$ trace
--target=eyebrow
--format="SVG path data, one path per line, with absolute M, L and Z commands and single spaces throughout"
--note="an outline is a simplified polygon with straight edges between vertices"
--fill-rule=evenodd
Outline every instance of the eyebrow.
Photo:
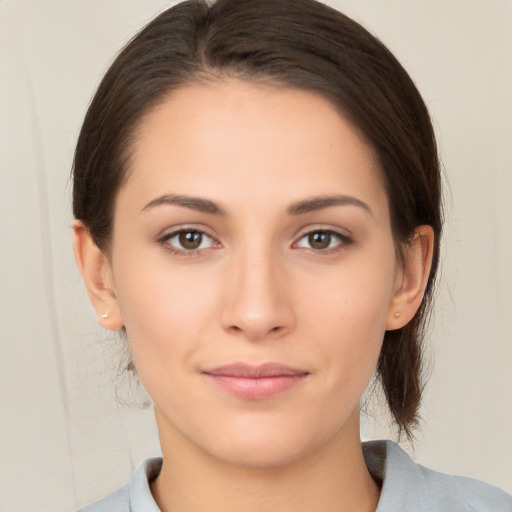
M 226 213 L 221 207 L 212 201 L 203 198 L 172 194 L 166 194 L 154 199 L 144 206 L 142 211 L 146 211 L 155 207 L 163 205 L 175 205 L 195 210 L 200 212 L 217 215 L 225 215 Z
M 344 195 L 338 195 L 334 196 L 324 196 L 314 197 L 294 203 L 288 208 L 287 212 L 291 215 L 299 215 L 335 206 L 355 206 L 361 208 L 369 213 L 373 217 L 373 213 L 370 207 L 366 203 L 355 197 Z
M 368 205 L 364 202 L 352 196 L 342 195 L 334 196 L 321 196 L 299 201 L 291 204 L 287 210 L 287 214 L 295 216 L 335 206 L 355 206 L 361 208 L 366 211 L 373 217 L 373 213 Z M 204 198 L 173 194 L 166 194 L 154 199 L 144 206 L 142 211 L 146 211 L 158 206 L 167 205 L 175 205 L 214 215 L 226 215 L 225 210 L 212 201 Z

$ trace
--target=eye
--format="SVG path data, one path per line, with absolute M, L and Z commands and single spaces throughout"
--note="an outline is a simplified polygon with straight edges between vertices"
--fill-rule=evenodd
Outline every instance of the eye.
M 212 237 L 201 231 L 190 229 L 183 229 L 165 236 L 162 238 L 161 242 L 166 244 L 172 250 L 180 252 L 187 252 L 210 248 L 215 246 L 216 244 Z
M 344 244 L 350 243 L 350 239 L 346 236 L 331 230 L 317 230 L 305 234 L 305 235 L 300 238 L 296 245 L 299 247 L 322 251 L 323 250 L 332 249 Z

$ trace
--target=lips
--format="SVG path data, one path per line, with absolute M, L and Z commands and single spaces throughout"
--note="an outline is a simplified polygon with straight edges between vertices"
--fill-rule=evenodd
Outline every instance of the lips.
M 240 398 L 251 400 L 262 400 L 271 398 L 293 388 L 301 383 L 309 374 L 309 372 L 278 363 L 269 363 L 258 365 L 252 365 L 244 363 L 235 363 L 214 368 L 203 372 L 208 379 L 230 393 Z

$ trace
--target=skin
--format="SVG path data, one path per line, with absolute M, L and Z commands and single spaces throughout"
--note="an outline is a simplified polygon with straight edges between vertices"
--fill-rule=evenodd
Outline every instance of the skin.
M 111 254 L 105 255 L 94 244 L 86 227 L 78 220 L 74 225 L 76 258 L 102 326 L 115 330 L 125 327 L 139 376 L 154 403 L 164 461 L 162 472 L 151 489 L 161 510 L 281 510 L 375 510 L 380 492 L 364 465 L 359 436 L 359 400 L 375 369 L 385 330 L 400 328 L 412 318 L 421 301 L 431 259 L 433 236 L 429 226 L 420 226 L 405 253 L 404 263 L 399 265 L 391 232 L 388 200 L 373 151 L 353 127 L 325 100 L 308 92 L 274 88 L 228 79 L 206 85 L 195 84 L 174 92 L 140 124 L 127 180 L 116 198 Z M 296 386 L 265 399 L 247 399 L 231 393 L 204 374 L 209 369 L 236 362 L 255 364 L 277 362 L 303 371 L 306 375 Z M 197 249 L 183 246 L 185 232 L 201 240 Z M 310 233 L 329 243 L 317 245 Z M 313 200 L 336 197 L 330 204 Z

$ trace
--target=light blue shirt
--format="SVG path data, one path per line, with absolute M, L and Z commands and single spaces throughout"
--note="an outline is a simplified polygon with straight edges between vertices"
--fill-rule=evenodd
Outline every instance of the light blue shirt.
M 512 497 L 505 492 L 487 484 L 469 478 L 446 475 L 426 468 L 413 462 L 407 454 L 396 444 L 390 441 L 373 441 L 363 443 L 363 452 L 367 466 L 374 479 L 383 483 L 377 512 L 512 512 Z M 136 468 L 129 484 L 122 487 L 114 493 L 100 501 L 82 509 L 78 512 L 161 512 L 151 494 L 149 483 L 159 474 L 162 463 L 161 458 L 146 459 Z

